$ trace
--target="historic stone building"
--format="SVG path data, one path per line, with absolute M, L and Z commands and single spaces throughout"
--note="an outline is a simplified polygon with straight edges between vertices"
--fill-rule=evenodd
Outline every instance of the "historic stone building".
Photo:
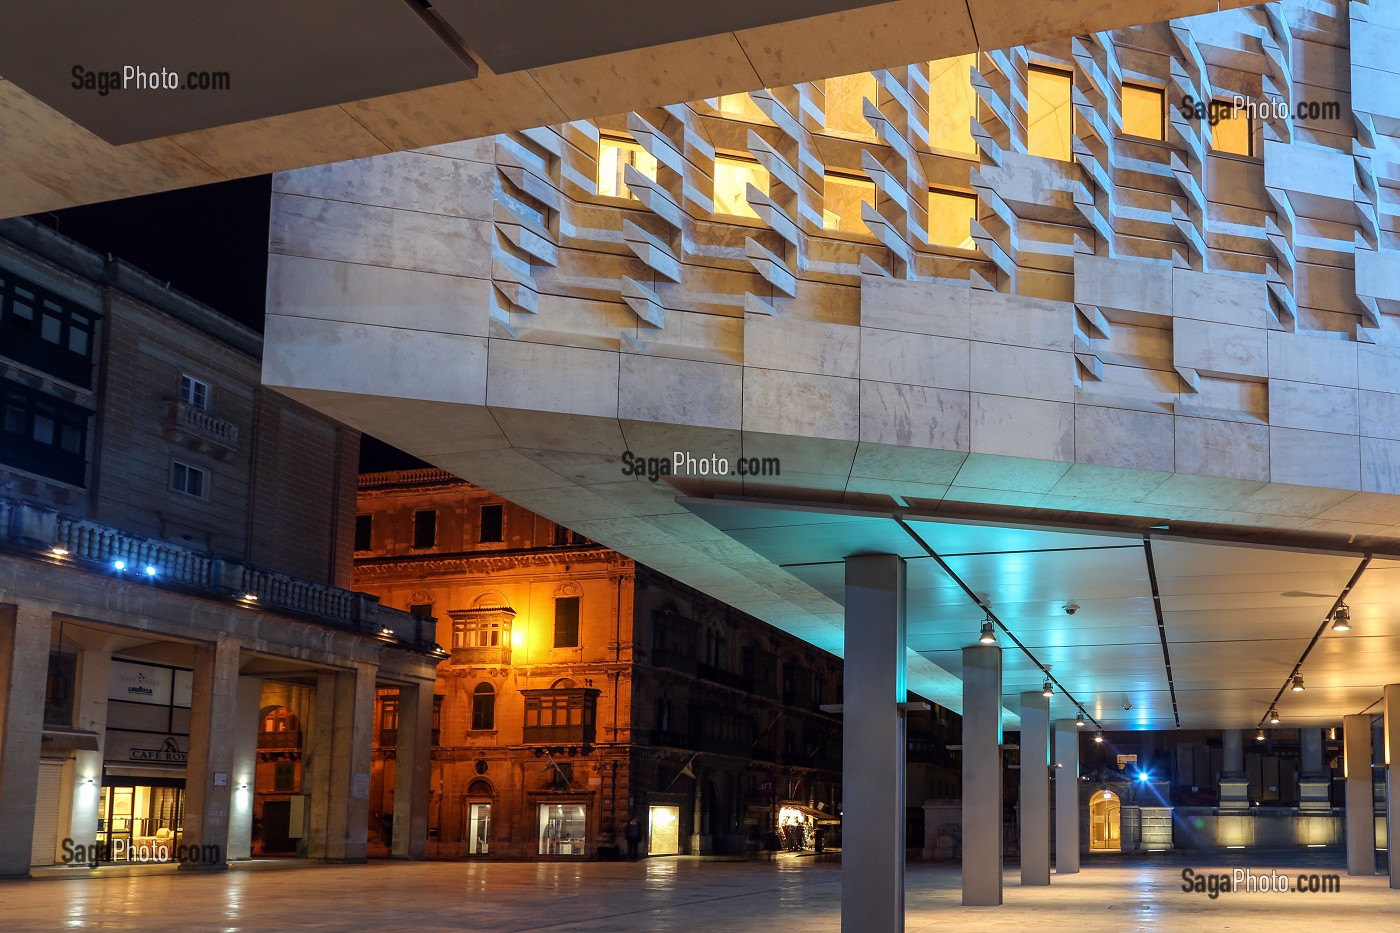
M 113 258 L 100 256 L 37 224 L 6 220 L 0 236 L 0 877 L 59 862 L 175 861 L 213 868 L 260 851 L 348 861 L 365 857 L 372 702 L 377 682 L 400 689 L 410 723 L 398 745 L 401 760 L 422 763 L 399 793 L 400 855 L 422 855 L 426 828 L 426 769 L 434 643 L 417 619 L 350 591 L 358 433 L 260 384 L 261 336 Z
M 360 487 L 355 585 L 391 606 L 437 617 L 437 639 L 450 653 L 438 664 L 431 785 L 429 852 L 439 856 L 594 857 L 624 843 L 624 827 L 635 814 L 644 830 L 643 851 L 654 854 L 738 852 L 755 833 L 766 846 L 797 844 L 812 848 L 819 823 L 834 841 L 840 801 L 840 721 L 820 707 L 841 702 L 841 665 L 839 659 L 500 498 L 436 469 L 363 474 Z M 380 691 L 372 811 L 395 783 L 396 694 Z

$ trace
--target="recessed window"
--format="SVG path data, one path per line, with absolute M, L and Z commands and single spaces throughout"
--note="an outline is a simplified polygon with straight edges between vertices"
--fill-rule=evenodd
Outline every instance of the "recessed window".
M 875 134 L 864 116 L 864 100 L 869 99 L 873 102 L 878 101 L 878 86 L 875 76 L 867 71 L 828 79 L 824 82 L 825 100 L 825 123 L 828 131 L 871 139 Z
M 1071 73 L 1065 71 L 1032 65 L 1028 71 L 1027 149 L 1030 154 L 1063 161 L 1071 161 L 1072 147 Z
M 67 299 L 38 286 L 12 276 L 0 277 L 0 347 L 4 347 L 6 355 L 60 378 L 86 387 L 91 384 L 91 367 L 95 321 L 93 316 Z
M 928 198 L 928 234 L 930 244 L 961 249 L 976 249 L 970 230 L 971 222 L 976 218 L 977 200 L 975 194 L 931 189 Z
M 495 728 L 494 717 L 496 696 L 492 685 L 488 683 L 481 683 L 474 689 L 472 701 L 472 731 L 491 730 Z
M 624 182 L 625 168 L 630 165 L 647 178 L 656 181 L 658 161 L 633 140 L 610 136 L 601 136 L 599 142 L 598 177 L 598 193 L 602 196 L 629 198 L 636 199 Z
M 714 172 L 714 201 L 716 213 L 757 218 L 757 214 L 747 199 L 747 186 L 752 185 L 760 192 L 766 195 L 769 190 L 768 173 L 757 161 L 729 156 L 718 156 L 715 161 Z
M 433 618 L 433 614 L 434 604 L 432 603 L 411 604 L 408 611 L 413 615 L 421 619 L 429 619 Z
M 829 173 L 824 176 L 824 195 L 823 228 L 854 233 L 869 233 L 861 215 L 861 204 L 869 204 L 873 207 L 875 203 L 875 185 L 868 177 L 834 173 Z
M 494 543 L 503 541 L 503 506 L 499 504 L 482 505 L 479 515 L 479 543 Z
M 436 534 L 437 510 L 419 510 L 414 513 L 413 548 L 431 548 L 436 546 Z
M 1235 107 L 1230 100 L 1215 100 L 1212 106 L 1212 113 L 1218 115 L 1218 122 L 1211 129 L 1211 150 L 1247 156 L 1252 156 L 1253 129 L 1252 121 L 1244 109 Z
M 210 392 L 208 383 L 183 373 L 180 378 L 180 403 L 199 409 L 208 409 Z
M 1127 135 L 1157 140 L 1164 139 L 1165 95 L 1162 89 L 1143 85 L 1124 83 L 1122 87 L 1122 101 L 1123 133 Z
M 367 551 L 372 549 L 373 515 L 357 515 L 355 526 L 355 540 L 354 547 L 356 551 Z
M 930 144 L 933 148 L 971 154 L 978 150 L 971 131 L 971 121 L 978 114 L 978 99 L 971 81 L 971 69 L 976 66 L 977 53 L 970 53 L 929 63 L 930 86 L 929 119 Z
M 206 470 L 178 461 L 172 461 L 171 488 L 177 491 L 201 498 L 206 497 L 208 490 L 208 478 Z
M 767 117 L 748 93 L 726 94 L 716 99 L 714 105 L 716 110 L 725 115 L 747 120 L 770 122 Z
M 579 633 L 580 597 L 572 596 L 555 598 L 554 629 L 554 647 L 579 647 Z

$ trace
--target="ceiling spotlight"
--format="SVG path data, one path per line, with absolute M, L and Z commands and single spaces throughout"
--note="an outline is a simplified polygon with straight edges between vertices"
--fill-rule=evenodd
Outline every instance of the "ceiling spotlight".
M 1082 728 L 1086 725 L 1084 714 L 1083 716 L 1082 712 L 1076 717 L 1076 726 Z
M 1294 692 L 1302 692 L 1305 690 L 1304 681 L 1301 674 L 1295 674 L 1292 679 L 1291 690 Z
M 1264 731 L 1261 727 L 1257 732 L 1255 739 L 1256 742 L 1263 742 L 1267 739 Z
M 992 645 L 996 643 L 996 637 L 994 623 L 990 621 L 983 621 L 981 624 L 979 642 L 984 645 Z
M 1333 615 L 1331 626 L 1332 631 L 1339 632 L 1347 632 L 1351 630 L 1351 624 L 1350 609 L 1344 604 L 1340 604 Z
M 1268 715 L 1268 721 L 1272 724 L 1276 725 L 1280 723 L 1281 719 L 1276 708 L 1270 708 Z
M 1042 694 L 1043 697 L 1049 698 L 1053 697 L 1054 693 L 1053 685 L 1048 676 L 1043 685 Z
M 1102 730 L 1096 730 L 1094 741 L 1097 743 L 1102 743 L 1104 739 Z

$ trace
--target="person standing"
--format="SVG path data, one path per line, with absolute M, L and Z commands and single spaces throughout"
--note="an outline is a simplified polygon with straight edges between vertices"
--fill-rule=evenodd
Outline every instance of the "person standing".
M 636 861 L 638 857 L 639 846 L 641 838 L 641 827 L 638 819 L 634 814 L 626 825 L 624 833 L 627 845 L 629 861 Z

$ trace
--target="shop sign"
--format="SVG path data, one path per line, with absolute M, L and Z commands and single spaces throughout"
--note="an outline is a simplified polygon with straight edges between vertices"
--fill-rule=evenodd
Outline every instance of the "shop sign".
M 175 737 L 167 737 L 159 748 L 140 748 L 134 747 L 130 749 L 129 760 L 133 761 L 148 762 L 177 763 L 184 764 L 187 760 L 187 751 L 180 749 Z

